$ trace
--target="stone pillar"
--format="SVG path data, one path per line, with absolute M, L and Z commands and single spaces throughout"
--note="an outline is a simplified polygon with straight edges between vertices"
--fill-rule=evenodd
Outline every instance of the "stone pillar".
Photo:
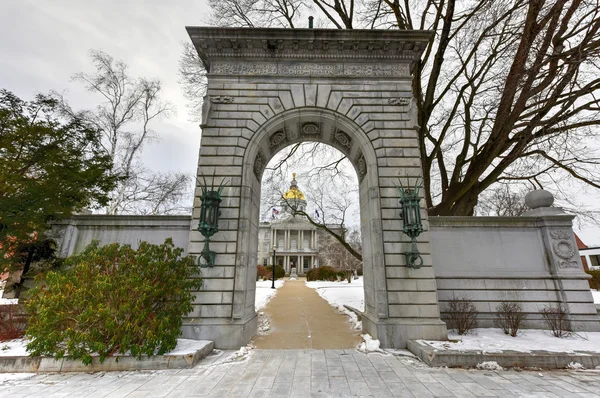
M 523 217 L 535 217 L 540 229 L 540 233 L 544 246 L 545 254 L 557 295 L 557 299 L 563 311 L 567 312 L 573 331 L 579 331 L 596 332 L 600 331 L 600 318 L 590 293 L 588 280 L 590 276 L 584 272 L 574 235 L 572 228 L 572 221 L 575 216 L 564 212 L 561 208 L 551 207 L 554 201 L 554 197 L 550 192 L 543 190 L 535 190 L 527 194 L 525 198 L 526 205 L 531 209 L 523 214 Z M 582 298 L 587 296 L 587 300 Z

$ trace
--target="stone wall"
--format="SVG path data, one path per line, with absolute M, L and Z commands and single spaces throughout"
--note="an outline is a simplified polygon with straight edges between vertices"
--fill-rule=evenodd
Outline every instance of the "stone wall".
M 162 216 L 94 215 L 75 215 L 54 225 L 49 237 L 56 239 L 59 244 L 58 252 L 61 257 L 66 257 L 70 255 L 79 253 L 93 240 L 98 240 L 102 244 L 116 243 L 129 244 L 136 249 L 141 241 L 145 241 L 156 244 L 162 244 L 166 238 L 171 237 L 176 247 L 183 248 L 187 254 L 191 219 L 190 215 Z
M 589 276 L 584 274 L 571 227 L 572 216 L 563 214 L 547 217 L 431 217 L 432 253 L 442 319 L 446 319 L 448 302 L 455 296 L 463 295 L 471 299 L 479 312 L 479 327 L 494 327 L 493 321 L 498 304 L 503 301 L 520 302 L 528 316 L 523 327 L 548 329 L 538 312 L 545 306 L 563 304 L 570 314 L 575 331 L 600 331 L 600 323 L 587 280 Z
M 502 301 L 520 301 L 528 315 L 524 327 L 529 328 L 547 328 L 539 315 L 539 310 L 546 306 L 566 302 L 577 330 L 600 331 L 600 324 L 587 281 L 588 277 L 583 271 L 580 263 L 575 267 L 558 267 L 558 271 L 553 273 L 551 259 L 556 256 L 553 249 L 560 240 L 544 242 L 544 219 L 535 217 L 431 217 L 429 221 L 432 240 L 432 254 L 442 318 L 446 317 L 446 306 L 453 295 L 466 295 L 473 300 L 480 314 L 480 327 L 493 327 L 495 308 Z M 95 238 L 104 244 L 116 242 L 130 244 L 135 248 L 141 240 L 160 244 L 168 237 L 172 237 L 176 246 L 187 248 L 191 216 L 128 216 L 78 215 L 55 225 L 52 234 L 59 242 L 61 256 L 78 253 Z M 557 230 L 571 232 L 571 215 L 554 216 Z M 392 292 L 398 283 L 413 283 L 400 278 L 390 281 Z M 572 259 L 580 257 L 576 251 Z

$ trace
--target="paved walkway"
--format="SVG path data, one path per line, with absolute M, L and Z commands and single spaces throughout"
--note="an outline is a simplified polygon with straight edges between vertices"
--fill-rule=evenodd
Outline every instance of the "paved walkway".
M 264 311 L 270 320 L 271 330 L 269 334 L 255 337 L 254 344 L 257 348 L 264 349 L 334 349 L 355 348 L 360 342 L 360 331 L 352 329 L 347 316 L 340 313 L 325 300 L 313 289 L 306 287 L 304 280 L 292 280 L 285 283 L 267 305 Z
M 492 397 L 600 397 L 600 373 L 590 374 L 571 371 L 526 372 L 506 371 L 493 372 L 472 370 L 429 368 L 412 359 L 376 353 L 366 354 L 351 350 L 253 350 L 248 357 L 239 359 L 231 352 L 219 352 L 202 360 L 194 369 L 155 371 L 21 375 L 21 380 L 6 380 L 6 375 L 0 374 L 0 397 L 20 398 L 27 397 L 211 397 L 217 398 L 232 397 L 308 398 L 343 397 Z

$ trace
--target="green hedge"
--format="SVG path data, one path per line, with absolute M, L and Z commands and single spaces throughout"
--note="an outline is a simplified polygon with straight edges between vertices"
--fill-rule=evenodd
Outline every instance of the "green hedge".
M 321 267 L 310 269 L 306 274 L 307 281 L 315 281 L 319 280 L 328 281 L 335 281 L 346 278 L 346 273 L 329 266 L 321 266 Z
M 589 280 L 590 287 L 591 289 L 595 289 L 600 291 L 600 270 L 589 270 L 585 272 L 593 277 Z
M 200 288 L 202 282 L 198 275 L 198 269 L 192 257 L 181 257 L 183 249 L 175 248 L 171 239 L 167 239 L 161 246 L 142 242 L 136 251 L 128 245 L 111 244 L 99 248 L 98 242 L 93 242 L 79 255 L 68 258 L 65 262 L 67 269 L 61 272 L 49 272 L 34 290 L 27 306 L 30 316 L 26 335 L 32 340 L 27 347 L 33 356 L 42 355 L 82 360 L 86 365 L 92 362 L 92 354 L 97 353 L 101 362 L 108 356 L 128 353 L 139 358 L 143 355 L 163 354 L 175 348 L 180 331 L 182 316 L 192 311 L 193 291 Z

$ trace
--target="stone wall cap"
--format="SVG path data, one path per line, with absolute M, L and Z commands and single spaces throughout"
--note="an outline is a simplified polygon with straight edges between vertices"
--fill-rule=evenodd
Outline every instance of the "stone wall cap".
M 569 223 L 575 217 L 572 214 L 562 213 L 542 214 L 524 214 L 523 216 L 513 217 L 481 216 L 435 216 L 429 218 L 430 227 L 472 227 L 513 228 L 517 227 L 534 228 L 539 228 L 540 221 L 557 221 L 563 223 Z
M 308 29 L 256 28 L 229 28 L 189 26 L 185 28 L 208 71 L 213 60 L 243 58 L 256 60 L 265 59 L 271 60 L 275 59 L 296 60 L 316 59 L 324 61 L 349 60 L 388 60 L 392 62 L 404 61 L 411 63 L 419 58 L 434 36 L 434 32 L 421 30 L 386 30 Z

